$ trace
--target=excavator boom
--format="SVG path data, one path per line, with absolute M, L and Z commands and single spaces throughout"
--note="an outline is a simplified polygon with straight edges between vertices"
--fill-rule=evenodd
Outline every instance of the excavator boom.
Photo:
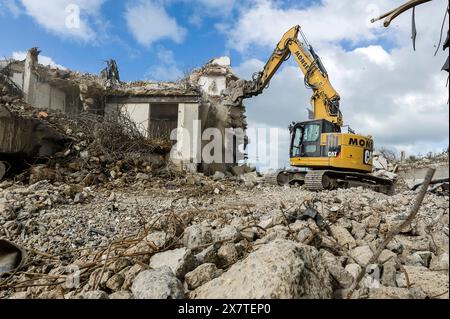
M 256 96 L 262 93 L 282 64 L 291 56 L 295 58 L 304 76 L 305 86 L 313 90 L 311 101 L 313 107 L 314 119 L 324 119 L 339 126 L 343 126 L 343 119 L 339 107 L 340 96 L 329 81 L 328 74 L 319 57 L 315 52 L 313 48 L 308 42 L 302 32 L 300 26 L 297 25 L 284 34 L 265 66 L 263 70 L 254 77 L 253 82 L 245 92 L 245 98 Z M 298 38 L 299 33 L 303 36 L 304 44 Z

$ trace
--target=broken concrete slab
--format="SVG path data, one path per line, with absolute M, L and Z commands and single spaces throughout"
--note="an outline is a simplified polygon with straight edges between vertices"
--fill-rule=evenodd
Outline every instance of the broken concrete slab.
M 200 246 L 207 244 L 211 244 L 213 240 L 213 233 L 211 228 L 201 225 L 193 225 L 186 228 L 184 232 L 183 239 L 183 245 L 189 249 L 193 249 Z
M 337 283 L 339 288 L 345 289 L 350 287 L 354 280 L 354 277 L 346 270 L 344 268 L 335 256 L 329 252 L 325 250 L 321 250 L 321 254 L 325 263 L 327 266 L 328 270 L 333 278 Z
M 186 273 L 196 268 L 198 264 L 196 257 L 193 255 L 192 251 L 185 248 L 181 248 L 154 254 L 150 259 L 150 267 L 154 269 L 160 268 L 164 266 L 168 266 L 178 278 L 183 279 Z
M 185 279 L 186 285 L 187 283 L 189 290 L 193 290 L 220 276 L 223 272 L 223 270 L 217 268 L 215 264 L 211 263 L 206 263 L 201 265 L 194 270 L 186 274 Z
M 169 267 L 165 266 L 165 267 L 150 270 L 146 270 L 138 274 L 134 280 L 131 290 L 136 299 L 184 299 L 184 291 L 182 283 L 177 279 Z
M 409 251 L 410 252 L 425 251 L 429 251 L 430 249 L 430 240 L 428 237 L 424 236 L 414 236 L 399 235 L 395 236 L 395 238 L 402 246 L 404 249 Z
M 331 225 L 330 228 L 333 236 L 341 246 L 345 247 L 348 249 L 352 249 L 356 247 L 356 241 L 353 237 L 348 230 L 341 226 L 337 225 Z
M 287 240 L 274 240 L 251 254 L 245 259 L 232 266 L 229 270 L 219 277 L 191 292 L 190 297 L 196 299 L 235 299 L 294 298 L 331 298 L 332 294 L 330 276 L 317 250 L 313 247 L 295 243 Z
M 403 169 L 398 171 L 399 176 L 403 179 L 409 188 L 414 190 L 423 183 L 428 167 L 418 168 Z M 436 183 L 445 182 L 449 182 L 449 167 L 447 162 L 446 164 L 442 164 L 436 167 L 436 171 L 434 175 L 432 180 L 432 184 Z
M 350 251 L 350 256 L 354 258 L 357 263 L 361 266 L 366 266 L 372 257 L 373 253 L 370 247 L 371 246 L 365 245 L 367 246 L 360 246 L 355 248 Z
M 444 253 L 438 256 L 433 255 L 430 264 L 430 270 L 441 270 L 439 271 L 445 270 L 449 271 L 449 255 L 448 253 Z

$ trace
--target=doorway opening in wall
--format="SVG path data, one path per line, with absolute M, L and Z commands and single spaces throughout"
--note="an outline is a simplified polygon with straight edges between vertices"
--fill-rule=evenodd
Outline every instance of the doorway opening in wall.
M 178 104 L 173 103 L 173 104 L 166 103 L 164 104 L 153 104 L 153 102 L 150 106 L 150 119 L 148 136 L 151 138 L 164 139 L 170 140 L 170 134 L 173 130 L 177 128 L 178 122 Z

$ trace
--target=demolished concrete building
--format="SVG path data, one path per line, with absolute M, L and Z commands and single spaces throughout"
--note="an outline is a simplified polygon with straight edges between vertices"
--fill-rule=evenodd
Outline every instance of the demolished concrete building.
M 152 82 L 148 81 L 128 82 L 121 82 L 118 76 L 118 69 L 115 61 L 110 60 L 106 69 L 99 75 L 87 74 L 40 65 L 37 60 L 40 52 L 36 47 L 28 51 L 25 61 L 3 61 L 1 71 L 16 89 L 22 92 L 24 100 L 34 108 L 51 112 L 60 112 L 75 119 L 80 113 L 87 112 L 105 116 L 110 116 L 120 112 L 130 117 L 138 126 L 144 136 L 170 139 L 178 141 L 173 150 L 173 160 L 181 169 L 212 174 L 216 171 L 228 171 L 245 157 L 238 149 L 244 150 L 246 145 L 245 129 L 247 128 L 244 105 L 231 106 L 224 103 L 223 92 L 239 79 L 232 73 L 230 58 L 224 57 L 212 60 L 203 67 L 194 71 L 184 79 L 174 82 Z M 214 148 L 210 152 L 219 152 L 221 157 L 213 156 L 214 160 L 209 162 L 203 161 L 202 150 L 218 136 L 208 136 L 202 141 L 202 133 L 209 128 L 216 128 L 220 133 L 220 149 Z M 237 129 L 238 133 L 230 137 L 225 131 L 230 128 Z

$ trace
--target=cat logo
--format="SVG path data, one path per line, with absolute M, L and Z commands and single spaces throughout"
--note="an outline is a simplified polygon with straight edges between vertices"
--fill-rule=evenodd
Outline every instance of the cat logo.
M 329 153 L 328 151 L 328 157 L 333 157 L 334 158 L 338 156 L 338 152 L 334 151 L 330 151 Z
M 366 165 L 370 165 L 372 161 L 373 157 L 373 152 L 370 150 L 365 150 L 364 153 L 364 164 Z

